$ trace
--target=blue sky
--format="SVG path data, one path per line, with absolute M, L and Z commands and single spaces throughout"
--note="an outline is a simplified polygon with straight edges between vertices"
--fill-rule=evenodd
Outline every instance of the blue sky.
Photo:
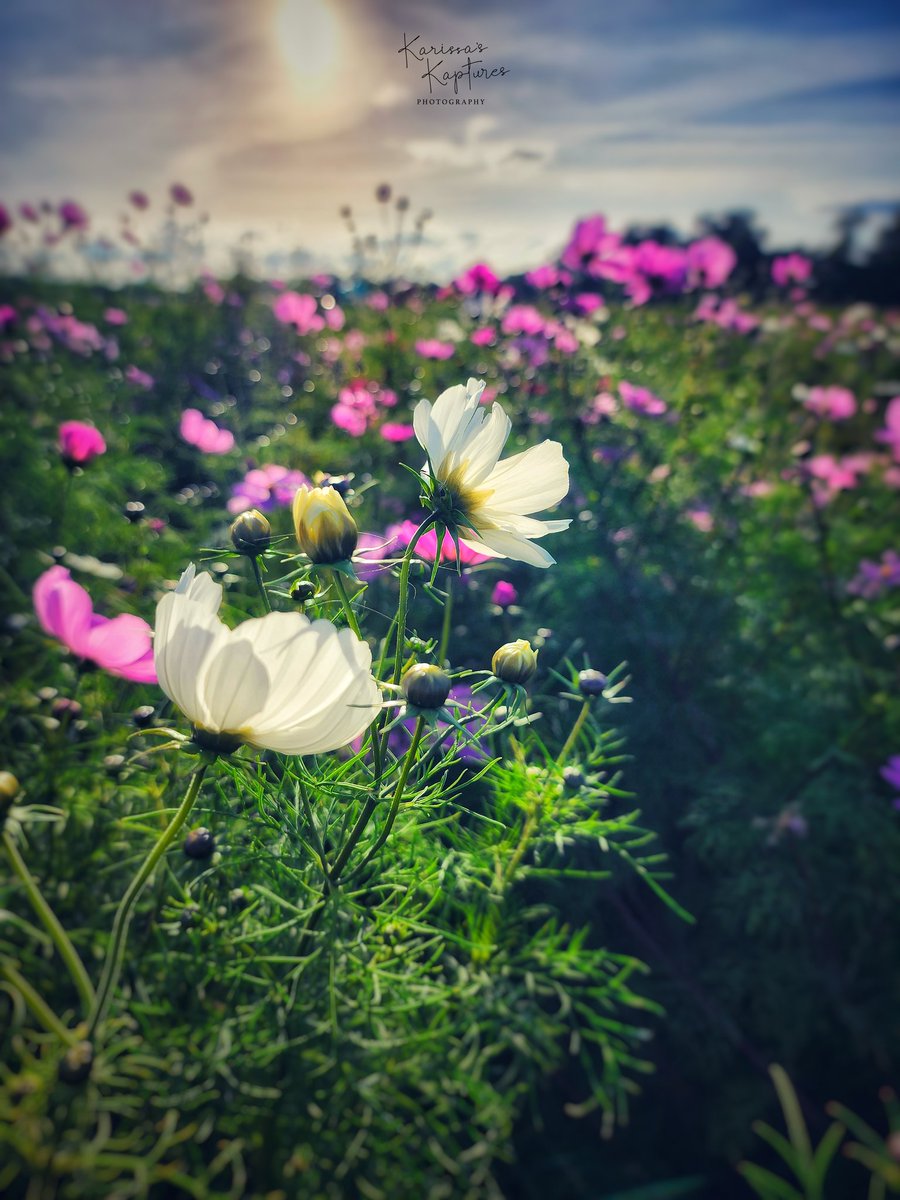
M 883 207 L 900 198 L 900 5 L 873 0 L 808 3 L 804 0 L 591 0 L 424 3 L 420 0 L 132 0 L 5 0 L 0 9 L 0 195 L 5 202 L 72 197 L 88 205 L 96 227 L 114 229 L 128 189 L 139 186 L 156 198 L 173 178 L 187 182 L 211 217 L 208 234 L 211 261 L 249 229 L 261 254 L 302 247 L 321 265 L 342 266 L 348 245 L 337 209 L 352 204 L 364 229 L 379 230 L 372 189 L 382 180 L 436 214 L 419 264 L 440 273 L 480 256 L 507 270 L 537 263 L 559 247 L 575 217 L 602 210 L 615 222 L 669 220 L 687 232 L 698 213 L 753 207 L 777 244 L 822 244 L 839 207 L 862 202 Z M 509 74 L 473 85 L 477 106 L 423 106 L 427 89 L 397 53 L 404 34 L 435 43 L 483 43 L 485 67 L 504 66 Z

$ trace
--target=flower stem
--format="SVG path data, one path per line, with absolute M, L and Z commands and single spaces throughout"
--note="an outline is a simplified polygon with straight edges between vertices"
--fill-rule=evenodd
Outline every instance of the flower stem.
M 22 884 L 32 906 L 51 938 L 70 973 L 81 998 L 85 1013 L 90 1013 L 95 1001 L 94 989 L 81 959 L 58 919 L 45 899 L 8 832 L 4 831 L 2 837 L 3 845 L 12 867 Z
M 384 826 L 373 844 L 367 851 L 356 870 L 360 871 L 374 856 L 386 841 L 390 833 L 398 813 L 405 789 L 409 774 L 420 744 L 425 725 L 424 718 L 420 716 L 417 720 L 412 742 L 405 758 L 401 772 Z
M 184 824 L 198 795 L 203 778 L 210 763 L 207 759 L 201 763 L 194 772 L 184 798 L 175 815 L 158 840 L 131 883 L 120 903 L 114 919 L 111 940 L 98 989 L 96 1002 L 91 1017 L 88 1038 L 92 1037 L 98 1026 L 103 1020 L 119 980 L 127 935 L 134 906 L 152 872 L 171 844 Z
M 581 710 L 559 755 L 557 761 L 558 766 L 564 764 L 570 752 L 573 748 L 588 716 L 590 709 L 590 700 L 586 700 L 583 705 Z
M 336 588 L 340 599 L 341 605 L 349 626 L 358 638 L 362 639 L 362 636 L 356 615 L 352 607 L 341 572 L 336 570 L 332 572 Z
M 32 986 L 9 962 L 5 962 L 0 969 L 0 972 L 20 994 L 27 1005 L 45 1028 L 68 1046 L 78 1045 L 79 1038 L 63 1024 L 46 1002 Z
M 251 559 L 254 574 L 257 585 L 262 597 L 267 614 L 272 611 L 271 604 L 262 577 L 259 556 L 253 556 Z
M 443 615 L 442 630 L 437 655 L 438 664 L 441 665 L 446 661 L 452 627 L 453 597 L 453 590 L 452 575 L 448 575 L 447 590 Z
M 409 575 L 415 548 L 420 538 L 434 523 L 434 517 L 430 514 L 420 525 L 413 535 L 406 549 L 401 565 L 399 581 L 399 601 L 397 623 L 395 659 L 392 680 L 394 686 L 399 683 L 403 662 L 403 652 L 405 644 L 408 607 Z

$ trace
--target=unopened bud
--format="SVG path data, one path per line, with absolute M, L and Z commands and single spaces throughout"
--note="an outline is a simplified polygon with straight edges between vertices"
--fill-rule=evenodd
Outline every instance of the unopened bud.
M 302 606 L 309 602 L 315 597 L 317 589 L 316 584 L 310 580 L 297 580 L 292 586 L 290 592 L 290 598 L 295 603 Z
M 496 650 L 492 659 L 492 672 L 503 683 L 523 685 L 534 675 L 537 667 L 537 654 L 527 640 L 519 639 L 515 641 L 505 644 Z
M 58 1077 L 63 1083 L 74 1085 L 86 1081 L 90 1075 L 93 1063 L 94 1053 L 92 1043 L 83 1041 L 67 1048 L 58 1065 Z
M 579 767 L 570 766 L 563 769 L 563 782 L 565 787 L 575 792 L 585 784 L 585 777 L 583 772 Z
M 205 859 L 210 857 L 215 849 L 215 840 L 211 831 L 204 827 L 199 827 L 192 830 L 187 834 L 183 846 L 184 852 L 189 858 L 198 859 Z
M 419 663 L 413 666 L 405 673 L 401 681 L 401 688 L 409 703 L 415 707 L 425 709 L 438 709 L 445 703 L 452 685 L 450 677 L 437 665 Z
M 607 686 L 607 676 L 593 668 L 579 671 L 578 680 L 579 691 L 586 697 L 595 697 L 601 695 Z
M 269 547 L 271 539 L 271 527 L 267 518 L 256 509 L 250 509 L 240 514 L 231 526 L 230 533 L 233 546 L 238 553 L 254 558 L 264 553 Z
M 302 486 L 296 493 L 293 504 L 293 514 L 296 536 L 301 549 L 313 563 L 320 565 L 331 565 L 349 560 L 356 548 L 358 537 L 357 526 L 341 495 L 334 487 L 312 488 Z

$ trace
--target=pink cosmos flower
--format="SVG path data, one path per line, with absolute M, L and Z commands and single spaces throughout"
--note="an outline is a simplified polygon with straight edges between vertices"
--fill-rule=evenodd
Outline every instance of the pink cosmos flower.
M 184 185 L 180 183 L 173 183 L 170 187 L 170 197 L 175 204 L 181 206 L 190 206 L 193 202 L 194 198 L 192 192 Z
M 612 417 L 618 409 L 618 403 L 614 395 L 608 392 L 601 391 L 592 400 L 581 415 L 582 422 L 589 425 L 599 424 L 604 419 Z
M 91 661 L 111 674 L 136 682 L 156 683 L 150 625 L 135 615 L 126 614 L 110 619 L 94 613 L 91 599 L 86 590 L 74 581 L 66 568 L 57 565 L 44 572 L 35 583 L 33 591 L 34 608 L 43 631 L 59 640 L 76 656 Z
M 437 339 L 420 339 L 415 342 L 415 350 L 421 357 L 439 360 L 445 360 L 451 358 L 456 348 L 453 342 L 442 342 Z
M 719 287 L 728 279 L 737 262 L 736 253 L 729 244 L 716 237 L 707 237 L 691 243 L 687 248 L 688 283 L 692 286 Z
M 233 434 L 229 431 L 219 427 L 212 420 L 205 418 L 199 410 L 189 407 L 182 414 L 180 425 L 180 434 L 183 440 L 204 453 L 218 455 L 227 453 L 233 449 L 235 442 Z
M 128 314 L 120 308 L 110 307 L 104 311 L 103 317 L 107 324 L 115 326 L 123 326 L 129 322 Z
M 580 220 L 576 223 L 568 243 L 560 257 L 563 265 L 573 270 L 584 269 L 602 246 L 607 233 L 605 216 L 598 215 Z
M 15 322 L 18 316 L 17 310 L 11 305 L 7 304 L 0 304 L 0 330 L 5 329 L 7 325 L 10 325 Z
M 885 414 L 885 427 L 875 433 L 876 440 L 888 446 L 895 461 L 900 463 L 900 395 L 890 400 L 887 406 Z
M 501 326 L 503 333 L 514 334 L 535 335 L 543 333 L 546 323 L 545 319 L 537 309 L 530 305 L 514 305 L 505 313 Z
M 133 365 L 130 365 L 125 368 L 124 375 L 125 379 L 130 383 L 145 390 L 149 390 L 154 386 L 155 380 L 150 374 Z
M 317 313 L 317 302 L 313 296 L 292 291 L 285 291 L 278 296 L 273 305 L 273 314 L 280 323 L 293 325 L 299 334 L 319 332 L 324 328 L 325 320 Z
M 454 286 L 463 295 L 471 295 L 484 294 L 495 295 L 500 287 L 500 279 L 486 263 L 478 263 L 466 270 L 453 281 Z
M 491 596 L 492 603 L 504 609 L 516 603 L 519 594 L 513 584 L 505 580 L 498 580 L 494 587 Z
M 539 290 L 546 290 L 561 282 L 568 282 L 571 278 L 567 272 L 562 272 L 556 267 L 552 265 L 546 265 L 534 269 L 526 273 L 525 279 L 528 284 Z
M 835 420 L 844 420 L 853 416 L 858 408 L 854 395 L 849 389 L 838 386 L 831 386 L 827 387 L 817 386 L 809 389 L 802 402 L 806 408 L 820 418 Z
M 771 275 L 774 282 L 777 286 L 786 286 L 792 282 L 801 284 L 806 282 L 812 274 L 813 265 L 810 259 L 797 253 L 792 253 L 785 256 L 776 257 L 772 262 Z
M 625 406 L 630 409 L 643 415 L 655 417 L 664 415 L 667 410 L 666 402 L 646 388 L 632 384 L 627 381 L 621 381 L 618 386 L 619 394 Z
M 232 495 L 227 504 L 228 511 L 234 515 L 252 507 L 264 512 L 279 506 L 289 506 L 300 486 L 311 486 L 311 482 L 303 472 L 286 468 L 275 463 L 250 470 L 240 482 L 233 486 Z
M 85 231 L 89 224 L 89 218 L 83 207 L 76 202 L 69 200 L 63 202 L 59 207 L 58 212 L 65 230 Z
M 470 340 L 472 344 L 481 347 L 491 345 L 495 340 L 495 333 L 493 329 L 489 327 L 486 327 L 475 330 L 470 336 Z
M 62 422 L 59 428 L 59 447 L 62 458 L 69 465 L 81 465 L 104 453 L 107 448 L 104 438 L 94 426 L 75 420 Z
M 387 422 L 381 426 L 380 433 L 382 438 L 393 443 L 403 442 L 408 440 L 415 436 L 415 431 L 413 426 L 409 424 Z
M 376 290 L 368 295 L 365 300 L 366 305 L 375 311 L 382 312 L 386 311 L 390 304 L 390 298 L 384 291 Z
M 408 546 L 418 526 L 416 522 L 409 519 L 389 527 L 386 533 L 392 547 L 403 549 Z M 416 542 L 416 555 L 424 560 L 433 562 L 437 552 L 437 532 L 432 528 Z M 460 542 L 459 561 L 464 565 L 472 565 L 488 561 L 488 557 L 469 548 Z M 456 547 L 449 534 L 445 531 L 440 550 L 440 561 L 456 563 L 457 559 Z

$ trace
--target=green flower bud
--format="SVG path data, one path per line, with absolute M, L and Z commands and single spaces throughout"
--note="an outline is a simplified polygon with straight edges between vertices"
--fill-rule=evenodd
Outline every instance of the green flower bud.
M 607 676 L 597 670 L 587 669 L 579 672 L 578 679 L 579 690 L 586 697 L 595 697 L 602 694 L 607 685 Z
M 269 547 L 271 540 L 271 527 L 267 518 L 256 509 L 250 509 L 240 514 L 231 526 L 230 533 L 233 546 L 238 553 L 254 558 L 264 553 Z
M 293 515 L 296 535 L 299 546 L 312 562 L 319 565 L 330 565 L 350 560 L 359 538 L 357 526 L 337 488 L 331 487 L 309 489 L 303 485 L 296 493 L 293 504 Z
M 438 709 L 444 704 L 452 687 L 450 677 L 437 665 L 420 663 L 413 666 L 405 673 L 401 681 L 401 688 L 408 702 L 415 707 L 425 709 Z
M 496 650 L 492 659 L 492 671 L 497 678 L 505 683 L 523 685 L 534 675 L 537 667 L 537 654 L 527 640 L 519 639 L 513 642 L 505 644 Z

